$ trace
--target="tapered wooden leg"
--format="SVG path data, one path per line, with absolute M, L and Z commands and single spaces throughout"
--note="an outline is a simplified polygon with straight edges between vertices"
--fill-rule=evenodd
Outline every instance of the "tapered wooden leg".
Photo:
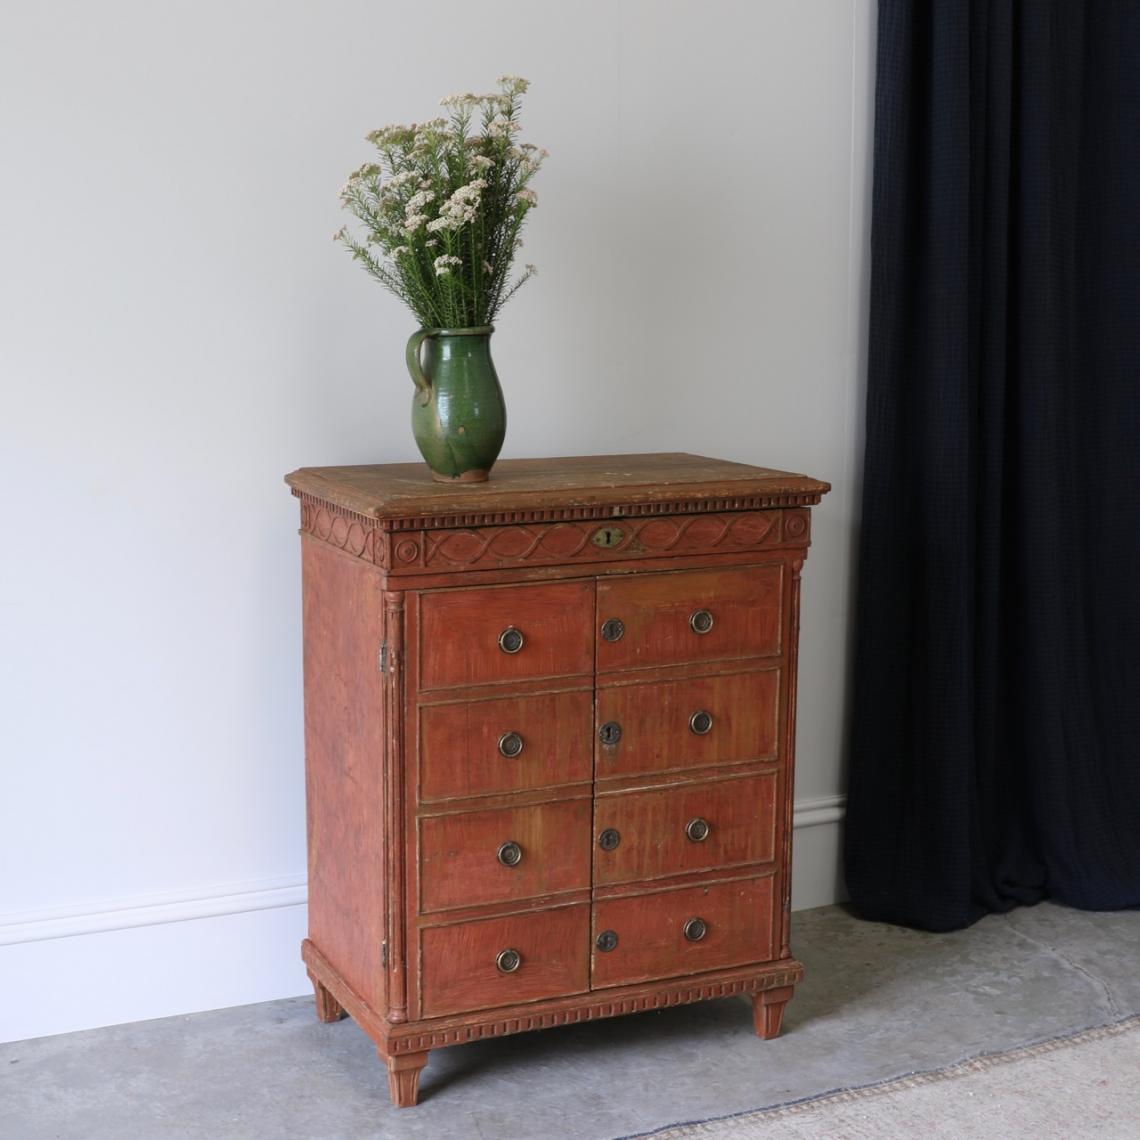
M 415 1106 L 418 1100 L 418 1091 L 420 1075 L 427 1062 L 429 1054 L 427 1051 L 393 1056 L 388 1056 L 378 1050 L 381 1059 L 386 1063 L 388 1071 L 390 1096 L 393 1104 L 398 1108 Z
M 781 987 L 760 992 L 752 995 L 754 1026 L 756 1034 L 763 1039 L 775 1038 L 780 1032 L 783 1014 L 786 1005 L 794 993 L 794 987 Z
M 309 976 L 315 992 L 317 1017 L 322 1022 L 334 1022 L 346 1016 L 346 1012 L 332 994 L 311 972 Z

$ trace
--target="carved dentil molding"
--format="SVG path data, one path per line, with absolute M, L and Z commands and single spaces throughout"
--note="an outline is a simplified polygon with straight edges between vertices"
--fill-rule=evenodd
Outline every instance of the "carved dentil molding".
M 797 967 L 779 972 L 770 972 L 759 977 L 679 986 L 665 991 L 611 1000 L 601 998 L 586 1005 L 481 1023 L 477 1023 L 389 1038 L 384 1048 L 392 1055 L 412 1053 L 494 1037 L 662 1008 L 740 994 L 751 994 L 797 984 L 803 977 L 803 968 Z

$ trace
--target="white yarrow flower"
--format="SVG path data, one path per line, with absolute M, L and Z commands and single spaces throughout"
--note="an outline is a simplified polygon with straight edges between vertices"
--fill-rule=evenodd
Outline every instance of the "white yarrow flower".
M 464 224 L 475 220 L 481 200 L 481 193 L 489 184 L 483 179 L 476 179 L 471 182 L 457 188 L 441 208 L 439 218 L 428 224 L 428 229 L 433 232 L 444 229 L 458 229 Z
M 383 127 L 371 132 L 365 136 L 367 140 L 378 146 L 385 146 L 402 140 L 408 137 L 411 129 L 406 126 L 396 124 Z
M 510 135 L 520 129 L 519 123 L 501 114 L 494 117 L 486 126 L 486 132 L 490 137 L 498 139 L 509 139 Z
M 516 192 L 516 197 L 530 207 L 537 207 L 537 194 L 533 189 L 525 188 Z
M 419 190 L 409 198 L 405 206 L 405 212 L 406 216 L 416 215 L 424 205 L 434 200 L 436 195 L 433 190 Z
M 450 273 L 450 266 L 458 266 L 462 264 L 462 259 L 456 256 L 447 254 L 436 257 L 433 263 L 436 275 L 443 276 Z

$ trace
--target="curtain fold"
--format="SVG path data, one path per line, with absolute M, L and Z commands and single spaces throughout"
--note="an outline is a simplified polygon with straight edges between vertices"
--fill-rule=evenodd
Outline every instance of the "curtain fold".
M 879 0 L 867 422 L 845 863 L 851 900 L 865 916 L 943 931 L 1045 896 L 1091 910 L 1140 905 L 1140 4 L 1125 0 Z

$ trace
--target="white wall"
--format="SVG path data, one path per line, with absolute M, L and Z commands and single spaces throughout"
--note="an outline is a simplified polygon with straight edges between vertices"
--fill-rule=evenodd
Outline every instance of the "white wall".
M 503 71 L 529 76 L 525 137 L 551 149 L 525 254 L 541 271 L 502 315 L 494 347 L 511 414 L 507 456 L 680 449 L 808 472 L 836 484 L 818 513 L 805 582 L 799 746 L 796 906 L 835 899 L 852 543 L 858 466 L 873 12 L 872 0 L 644 0 L 302 3 L 298 0 L 24 0 L 7 8 L 0 53 L 2 454 L 7 504 L 1 575 L 0 773 L 0 1040 L 303 993 L 304 859 L 297 510 L 280 477 L 295 466 L 414 459 L 401 348 L 413 321 L 330 242 L 343 175 L 368 156 L 361 135 L 378 124 L 427 117 L 443 93 L 487 86 Z

